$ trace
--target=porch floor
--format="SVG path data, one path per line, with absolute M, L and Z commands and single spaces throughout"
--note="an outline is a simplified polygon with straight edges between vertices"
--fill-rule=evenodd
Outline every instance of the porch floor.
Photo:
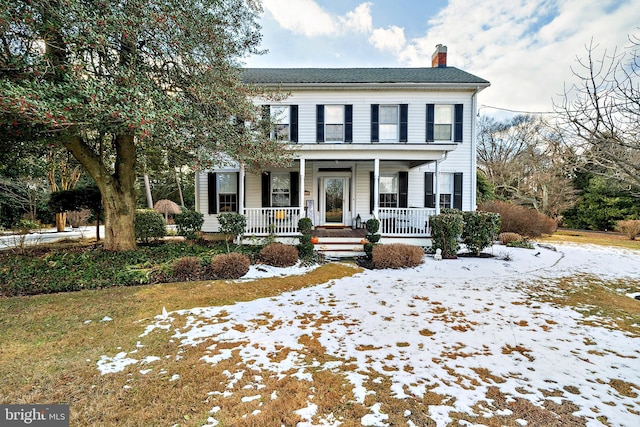
M 316 227 L 312 232 L 312 237 L 325 238 L 364 238 L 367 233 L 366 229 L 339 228 L 332 228 Z

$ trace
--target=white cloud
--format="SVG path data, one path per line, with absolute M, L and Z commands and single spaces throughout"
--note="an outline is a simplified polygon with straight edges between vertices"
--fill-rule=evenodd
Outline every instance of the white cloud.
M 400 53 L 406 45 L 406 39 L 404 33 L 404 29 L 396 26 L 391 26 L 386 29 L 379 28 L 374 30 L 369 38 L 369 42 L 378 49 L 384 51 L 396 52 Z
M 350 32 L 366 33 L 371 31 L 372 21 L 370 9 L 371 3 L 366 2 L 359 5 L 352 11 L 347 12 L 344 16 L 338 16 L 332 15 L 326 11 L 313 0 L 264 0 L 264 9 L 271 14 L 281 27 L 294 33 L 310 37 L 324 35 L 338 35 Z

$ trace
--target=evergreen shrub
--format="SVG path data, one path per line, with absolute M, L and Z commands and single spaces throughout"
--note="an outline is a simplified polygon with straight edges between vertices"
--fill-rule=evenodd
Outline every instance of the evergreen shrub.
M 166 237 L 166 229 L 164 219 L 162 214 L 151 209 L 137 209 L 135 213 L 135 227 L 134 225 L 136 239 L 146 243 Z
M 432 248 L 434 252 L 440 248 L 442 257 L 446 259 L 452 259 L 457 258 L 457 254 L 460 248 L 458 240 L 461 237 L 463 229 L 463 217 L 459 211 L 456 213 L 442 213 L 438 215 L 430 217 L 430 223 L 432 243 Z
M 484 249 L 491 246 L 496 239 L 499 232 L 501 219 L 499 214 L 490 212 L 469 211 L 462 213 L 463 221 L 462 240 L 471 254 L 478 257 Z
M 197 239 L 198 234 L 201 230 L 204 223 L 204 214 L 194 210 L 183 209 L 181 213 L 176 214 L 174 217 L 174 222 L 177 227 L 178 235 L 185 237 L 185 239 L 192 241 Z

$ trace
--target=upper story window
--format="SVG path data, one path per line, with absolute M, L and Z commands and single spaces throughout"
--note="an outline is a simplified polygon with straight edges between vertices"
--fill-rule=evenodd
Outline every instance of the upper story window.
M 434 140 L 439 141 L 452 141 L 453 116 L 453 105 L 435 105 L 434 124 Z
M 408 104 L 387 105 L 371 104 L 371 142 L 408 142 Z
M 399 114 L 397 105 L 381 105 L 379 111 L 379 132 L 380 140 L 383 141 L 389 140 L 396 141 L 398 140 Z
M 463 142 L 463 104 L 445 104 L 439 105 L 431 104 L 427 104 L 426 109 L 426 142 L 444 141 Z
M 353 142 L 353 124 L 352 120 L 353 114 L 353 105 L 316 105 L 316 142 Z
M 325 105 L 325 141 L 329 142 L 334 141 L 344 141 L 344 106 L 340 105 Z
M 270 113 L 272 125 L 271 134 L 271 138 L 281 141 L 289 141 L 290 131 L 290 110 L 289 106 L 270 106 Z
M 264 131 L 269 134 L 270 138 L 282 141 L 298 142 L 298 105 L 292 105 L 282 106 L 276 105 L 262 105 L 263 110 L 262 115 L 263 119 Z M 269 122 L 272 126 L 269 128 Z

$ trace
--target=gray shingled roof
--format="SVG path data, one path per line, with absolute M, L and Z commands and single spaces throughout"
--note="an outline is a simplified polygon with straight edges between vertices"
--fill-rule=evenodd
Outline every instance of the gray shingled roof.
M 264 85 L 275 84 L 388 84 L 398 83 L 467 84 L 489 85 L 488 81 L 453 67 L 439 67 L 437 68 L 249 68 L 243 69 L 241 75 L 243 82 L 250 84 L 260 84 Z

